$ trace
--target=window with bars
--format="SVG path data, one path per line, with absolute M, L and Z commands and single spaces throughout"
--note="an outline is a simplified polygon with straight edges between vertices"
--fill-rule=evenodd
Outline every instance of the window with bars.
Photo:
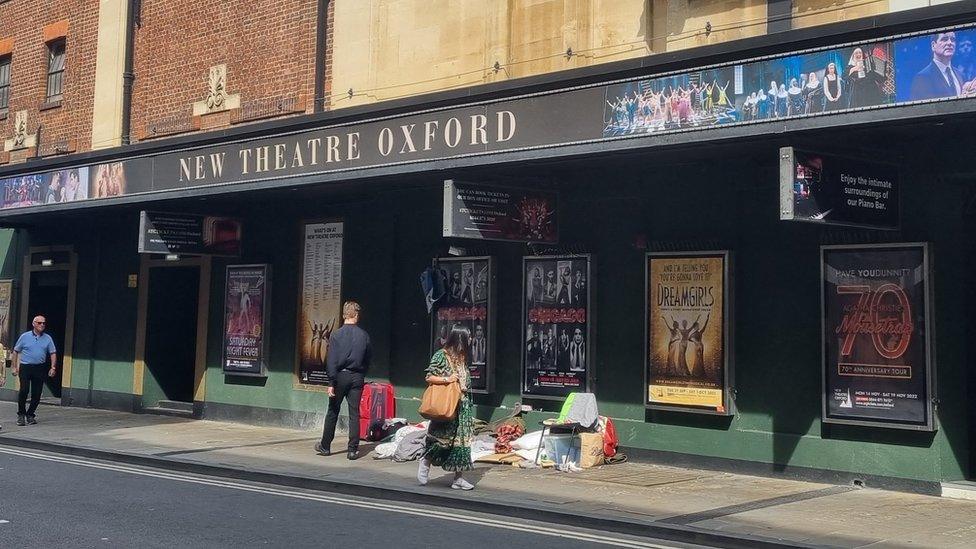
M 11 71 L 11 56 L 0 56 L 0 112 L 3 112 L 7 110 L 9 105 L 10 83 Z
M 48 64 L 47 89 L 46 102 L 52 102 L 61 101 L 63 92 L 66 51 L 66 45 L 64 40 L 57 40 L 48 44 Z

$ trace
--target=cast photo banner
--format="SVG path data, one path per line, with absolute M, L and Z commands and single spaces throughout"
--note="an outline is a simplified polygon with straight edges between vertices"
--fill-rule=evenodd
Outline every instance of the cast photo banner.
M 780 220 L 786 220 L 893 230 L 899 227 L 900 205 L 900 188 L 896 166 L 863 159 L 850 158 L 798 150 L 791 147 L 780 148 Z
M 825 246 L 821 248 L 824 361 L 823 390 L 823 420 L 828 423 L 842 423 L 919 430 L 933 430 L 933 366 L 931 358 L 930 296 L 931 286 L 927 243 L 848 246 Z
M 269 181 L 284 183 L 288 178 L 526 150 L 605 141 L 607 150 L 615 148 L 611 141 L 643 138 L 661 133 L 706 130 L 744 124 L 769 124 L 772 132 L 783 119 L 834 115 L 864 109 L 886 108 L 919 102 L 960 100 L 976 97 L 976 27 L 971 24 L 833 45 L 786 54 L 745 59 L 669 73 L 477 103 L 459 105 L 312 129 L 306 131 L 165 153 L 87 166 L 91 183 L 88 198 L 101 199 L 127 195 Z M 47 199 L 68 201 L 69 192 L 51 191 L 50 174 L 17 174 L 0 180 L 3 200 L 0 209 L 49 205 Z
M 523 331 L 525 337 L 522 355 L 522 371 L 523 375 L 522 394 L 527 397 L 562 399 L 572 392 L 591 392 L 593 337 L 593 314 L 590 290 L 594 282 L 591 268 L 593 256 L 587 255 L 527 257 L 523 258 Z
M 267 363 L 268 321 L 270 285 L 270 267 L 264 263 L 256 265 L 232 265 L 227 267 L 226 274 L 224 310 L 223 369 L 225 374 L 260 376 L 264 375 Z
M 437 259 L 435 265 L 446 281 L 447 294 L 437 304 L 432 316 L 432 351 L 443 347 L 452 329 L 458 325 L 468 327 L 472 336 L 469 364 L 472 392 L 487 393 L 492 391 L 494 367 L 494 273 L 492 257 L 458 257 Z
M 729 277 L 729 251 L 714 252 L 652 253 L 647 255 L 646 274 L 647 317 L 646 350 L 646 382 L 645 405 L 650 408 L 728 415 L 732 414 L 729 393 L 729 339 L 727 323 L 731 304 Z
M 550 243 L 558 243 L 558 212 L 557 193 L 549 191 L 501 187 L 448 180 L 444 183 L 443 237 Z
M 341 326 L 342 267 L 343 255 L 344 225 L 341 221 L 306 222 L 303 226 L 303 260 L 299 286 L 300 292 L 299 310 L 297 374 L 300 385 L 324 386 L 328 383 L 325 365 L 331 333 Z

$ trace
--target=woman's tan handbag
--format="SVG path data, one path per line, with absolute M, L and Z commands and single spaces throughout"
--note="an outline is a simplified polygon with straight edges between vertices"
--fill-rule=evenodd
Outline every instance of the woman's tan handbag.
M 430 384 L 424 392 L 419 410 L 419 414 L 426 419 L 433 421 L 452 421 L 456 416 L 460 399 L 462 394 L 459 382 L 454 382 L 446 385 L 440 385 Z

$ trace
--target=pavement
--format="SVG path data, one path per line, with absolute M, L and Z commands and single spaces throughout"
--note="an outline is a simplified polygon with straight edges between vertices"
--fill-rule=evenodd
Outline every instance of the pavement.
M 478 488 L 465 494 L 449 489 L 451 475 L 435 469 L 428 487 L 416 485 L 416 462 L 396 463 L 367 456 L 350 462 L 341 451 L 346 441 L 336 440 L 332 457 L 317 456 L 311 449 L 320 434 L 316 432 L 90 409 L 41 406 L 36 426 L 19 427 L 6 420 L 0 433 L 0 446 L 32 448 L 194 473 L 382 499 L 586 527 L 702 545 L 729 547 L 972 547 L 976 529 L 976 502 L 899 492 L 751 476 L 634 462 L 597 467 L 578 473 L 521 469 L 510 466 L 477 464 L 469 478 Z M 0 418 L 15 418 L 15 404 L 0 401 Z

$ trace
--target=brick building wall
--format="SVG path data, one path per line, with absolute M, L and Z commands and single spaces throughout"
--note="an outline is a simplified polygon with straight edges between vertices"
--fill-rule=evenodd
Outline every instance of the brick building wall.
M 206 5 L 186 0 L 143 0 L 135 37 L 134 56 L 134 85 L 131 126 L 133 141 L 226 127 L 230 125 L 311 112 L 314 107 L 315 58 L 317 2 L 309 0 L 281 0 L 241 3 L 230 2 Z M 230 101 L 215 112 L 194 112 L 194 104 L 207 100 L 211 66 L 226 65 L 226 93 Z
M 89 150 L 91 146 L 91 135 L 99 2 L 95 0 L 62 0 L 58 2 L 32 2 L 25 0 L 11 0 L 0 3 L 0 43 L 5 44 L 4 50 L 0 55 L 11 54 L 11 81 L 9 105 L 6 117 L 0 114 L 0 143 L 13 137 L 16 112 L 27 110 L 27 132 L 33 134 L 42 126 L 38 147 L 40 155 L 47 155 Z M 48 50 L 45 38 L 58 38 L 63 33 L 66 45 L 66 61 L 62 100 L 59 106 L 44 108 L 47 86 Z M 32 148 L 0 153 L 0 163 L 22 160 L 35 152 Z

